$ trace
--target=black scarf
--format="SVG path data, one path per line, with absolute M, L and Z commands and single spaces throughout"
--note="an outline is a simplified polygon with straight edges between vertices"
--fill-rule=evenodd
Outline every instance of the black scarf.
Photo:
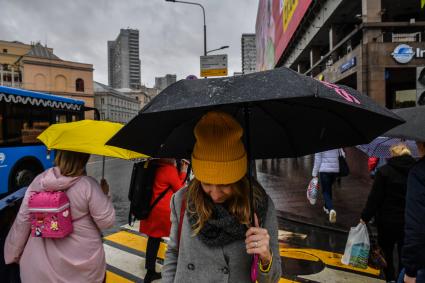
M 247 229 L 246 225 L 240 223 L 236 217 L 230 214 L 223 204 L 213 204 L 213 212 L 211 217 L 205 224 L 197 236 L 209 247 L 216 247 L 223 246 L 238 240 L 244 240 Z M 264 223 L 268 206 L 268 197 L 262 188 L 257 187 L 256 189 L 260 189 L 261 194 L 261 198 L 255 209 L 256 214 L 259 218 L 260 224 Z M 196 214 L 189 214 L 189 221 L 192 226 L 197 222 L 198 218 Z M 191 209 L 188 211 L 194 211 L 194 205 L 189 198 L 188 204 Z

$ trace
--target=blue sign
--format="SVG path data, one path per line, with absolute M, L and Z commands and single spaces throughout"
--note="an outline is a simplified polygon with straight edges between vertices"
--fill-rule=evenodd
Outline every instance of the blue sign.
M 194 75 L 190 75 L 185 78 L 188 80 L 195 80 L 198 78 Z
M 347 71 L 355 66 L 356 66 L 356 57 L 354 57 L 344 63 L 340 66 L 340 72 L 343 73 Z
M 415 53 L 412 47 L 406 44 L 399 44 L 394 50 L 392 54 L 391 54 L 396 62 L 403 64 L 405 64 L 411 61 L 413 58 L 415 54 Z

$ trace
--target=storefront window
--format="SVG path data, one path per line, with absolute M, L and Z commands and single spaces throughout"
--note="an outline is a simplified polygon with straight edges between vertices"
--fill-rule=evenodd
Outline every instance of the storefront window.
M 403 90 L 395 91 L 395 99 L 394 108 L 399 108 L 412 107 L 416 106 L 416 92 L 415 88 L 410 90 Z
M 386 91 L 386 107 L 391 109 L 398 108 L 412 107 L 416 106 L 416 67 L 407 67 L 405 68 L 387 68 L 385 71 L 385 75 L 386 83 L 385 87 Z

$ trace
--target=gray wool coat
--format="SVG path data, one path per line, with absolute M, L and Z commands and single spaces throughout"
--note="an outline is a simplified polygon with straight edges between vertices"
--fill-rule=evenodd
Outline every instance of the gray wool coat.
M 172 225 L 170 233 L 170 239 L 166 253 L 166 257 L 162 271 L 162 283 L 182 282 L 186 283 L 195 282 L 197 283 L 202 282 L 227 282 L 231 283 L 250 282 L 251 256 L 247 254 L 244 240 L 237 241 L 222 247 L 209 247 L 202 242 L 197 236 L 193 236 L 192 230 L 186 213 L 182 224 L 180 245 L 179 249 L 177 246 L 178 232 L 178 225 L 183 194 L 186 189 L 182 189 L 173 195 L 170 205 L 171 207 L 171 219 Z M 269 204 L 265 222 L 263 227 L 268 230 L 270 237 L 270 244 L 273 254 L 273 260 L 271 268 L 268 273 L 262 273 L 259 269 L 257 282 L 261 283 L 278 282 L 281 275 L 281 265 L 278 241 L 278 230 L 276 212 L 272 201 L 269 197 Z

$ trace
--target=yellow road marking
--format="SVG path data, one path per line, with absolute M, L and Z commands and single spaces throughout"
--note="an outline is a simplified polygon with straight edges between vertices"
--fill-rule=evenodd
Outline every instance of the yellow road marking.
M 298 283 L 298 281 L 293 281 L 288 279 L 282 278 L 277 282 L 282 283 Z
M 299 252 L 312 255 L 318 258 L 327 265 L 336 267 L 355 271 L 369 274 L 377 276 L 381 273 L 379 270 L 369 267 L 366 269 L 357 268 L 349 265 L 345 265 L 341 263 L 342 254 L 335 253 L 314 249 L 306 249 L 302 248 L 298 249 L 294 248 L 280 248 L 280 252 L 281 256 L 289 255 L 286 257 L 292 258 L 291 256 L 295 252 Z M 299 259 L 296 256 L 295 259 Z M 297 255 L 299 254 L 294 254 Z
M 145 236 L 139 235 L 125 231 L 121 231 L 116 233 L 115 233 L 105 237 L 105 239 L 119 244 L 132 249 L 145 253 L 146 249 L 147 242 L 147 238 Z M 165 258 L 166 244 L 162 242 L 161 242 L 158 253 L 158 258 L 163 259 Z
M 316 249 L 294 248 L 280 247 L 280 255 L 284 257 L 318 262 L 316 261 L 320 260 L 328 266 L 336 267 L 347 270 L 351 270 L 376 276 L 380 274 L 379 270 L 368 267 L 367 269 L 356 268 L 352 266 L 348 266 L 341 263 L 342 254 L 335 253 Z M 105 237 L 105 239 L 135 250 L 142 252 L 146 251 L 147 238 L 142 235 L 138 235 L 125 231 L 121 231 Z M 165 259 L 166 243 L 161 242 L 158 254 L 158 258 Z
M 107 271 L 106 274 L 106 283 L 134 283 L 134 281 L 129 280 L 110 271 Z
M 317 256 L 313 255 L 310 253 L 302 251 L 295 251 L 291 250 L 281 249 L 280 251 L 280 255 L 283 257 L 295 259 L 311 261 L 317 262 L 320 260 Z

